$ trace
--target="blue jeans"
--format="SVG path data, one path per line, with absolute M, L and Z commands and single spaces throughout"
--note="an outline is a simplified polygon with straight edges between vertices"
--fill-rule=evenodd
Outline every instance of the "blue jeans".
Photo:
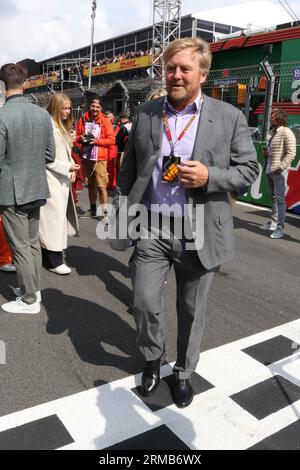
M 277 228 L 284 228 L 286 209 L 285 197 L 287 184 L 288 170 L 284 170 L 280 175 L 274 175 L 266 174 L 270 193 L 272 200 L 272 212 L 271 219 L 277 224 Z

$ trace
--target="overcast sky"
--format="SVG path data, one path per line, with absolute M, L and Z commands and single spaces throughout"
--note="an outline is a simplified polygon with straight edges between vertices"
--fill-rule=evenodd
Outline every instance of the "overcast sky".
M 26 58 L 31 58 L 39 61 L 64 52 L 90 44 L 91 9 L 92 0 L 51 0 L 46 2 L 39 0 L 0 0 L 0 64 L 17 61 Z M 146 26 L 150 25 L 152 20 L 152 0 L 97 0 L 97 11 L 95 27 L 95 42 L 99 41 Z M 207 1 L 199 0 L 182 0 L 182 14 L 185 14 L 217 7 L 239 3 L 247 2 L 250 0 L 228 0 L 224 1 L 214 0 Z M 300 0 L 289 0 L 290 5 L 300 18 Z M 279 0 L 272 0 L 274 4 L 279 5 Z

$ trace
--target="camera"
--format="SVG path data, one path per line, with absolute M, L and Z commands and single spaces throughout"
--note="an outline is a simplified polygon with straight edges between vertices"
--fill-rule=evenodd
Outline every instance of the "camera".
M 83 144 L 90 145 L 90 142 L 93 138 L 94 140 L 94 135 L 89 133 L 88 134 L 84 134 L 83 137 Z

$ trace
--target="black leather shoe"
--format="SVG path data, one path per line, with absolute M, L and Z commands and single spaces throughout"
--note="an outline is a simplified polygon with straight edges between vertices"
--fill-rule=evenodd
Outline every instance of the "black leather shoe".
M 190 383 L 190 379 L 180 379 L 176 378 L 176 380 L 173 395 L 173 400 L 177 407 L 182 408 L 187 407 L 192 402 L 194 395 L 194 393 L 192 387 Z
M 159 359 L 151 361 L 147 361 L 143 370 L 141 382 L 141 394 L 146 397 L 152 395 L 157 388 L 160 382 L 160 367 L 165 357 L 165 350 Z

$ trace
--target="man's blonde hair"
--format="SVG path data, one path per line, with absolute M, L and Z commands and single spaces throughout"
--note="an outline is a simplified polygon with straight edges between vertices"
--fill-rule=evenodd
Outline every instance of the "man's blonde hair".
M 165 64 L 178 52 L 187 49 L 192 49 L 192 51 L 198 54 L 199 58 L 200 70 L 208 75 L 211 65 L 212 60 L 212 56 L 209 45 L 206 41 L 201 38 L 180 38 L 182 39 L 177 39 L 171 42 L 164 52 L 163 56 L 163 60 Z

